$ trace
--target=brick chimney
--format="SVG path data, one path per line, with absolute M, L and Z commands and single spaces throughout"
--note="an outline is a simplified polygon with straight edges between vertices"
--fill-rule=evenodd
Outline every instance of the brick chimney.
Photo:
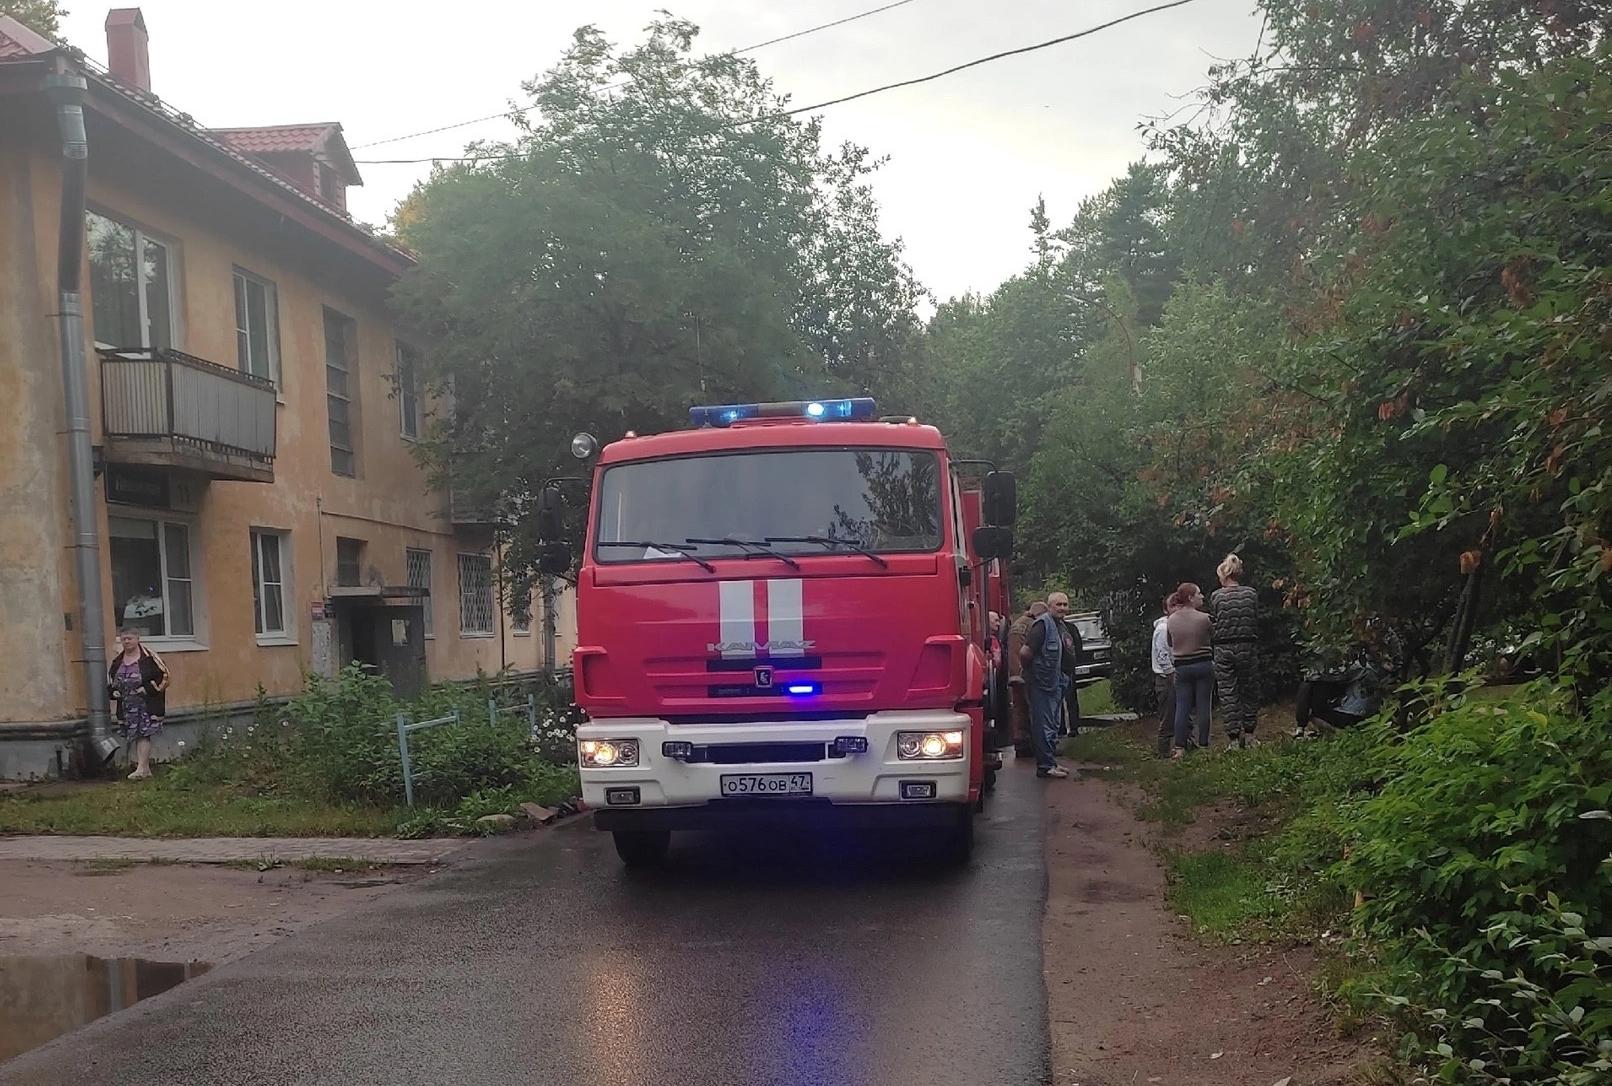
M 112 75 L 127 86 L 147 93 L 151 92 L 150 68 L 148 54 L 148 35 L 140 7 L 114 9 L 109 11 L 105 24 L 108 48 L 108 67 Z

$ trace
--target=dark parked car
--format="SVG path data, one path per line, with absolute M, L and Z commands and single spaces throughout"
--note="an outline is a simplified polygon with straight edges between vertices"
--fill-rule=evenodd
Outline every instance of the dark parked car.
M 1075 675 L 1075 684 L 1077 688 L 1088 686 L 1110 676 L 1112 661 L 1112 651 L 1111 640 L 1097 612 L 1070 614 L 1066 621 L 1075 627 L 1079 634 L 1080 647 Z

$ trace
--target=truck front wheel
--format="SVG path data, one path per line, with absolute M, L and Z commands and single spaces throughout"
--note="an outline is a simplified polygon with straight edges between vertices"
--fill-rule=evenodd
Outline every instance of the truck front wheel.
M 670 831 L 635 831 L 615 830 L 613 834 L 615 848 L 623 864 L 630 869 L 642 869 L 656 866 L 663 863 L 669 851 Z

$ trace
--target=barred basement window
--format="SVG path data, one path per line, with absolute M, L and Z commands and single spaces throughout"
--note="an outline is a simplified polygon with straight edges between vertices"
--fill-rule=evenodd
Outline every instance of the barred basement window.
M 491 635 L 495 630 L 494 621 L 495 615 L 491 558 L 487 555 L 460 553 L 458 557 L 461 635 Z

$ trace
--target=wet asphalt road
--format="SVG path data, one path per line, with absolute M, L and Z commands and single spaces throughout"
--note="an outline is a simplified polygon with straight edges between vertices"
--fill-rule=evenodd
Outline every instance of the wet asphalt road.
M 607 836 L 578 826 L 499 842 L 486 857 L 387 896 L 372 906 L 300 934 L 0 1066 L 0 1083 L 276 1083 L 639 1086 L 991 1084 L 1022 1086 L 1048 1081 L 1048 1039 L 1040 954 L 1044 879 L 1039 788 L 1028 766 L 1010 766 L 980 826 L 974 859 L 967 869 L 940 873 L 858 836 L 779 841 L 676 837 L 670 867 L 644 878 L 620 869 Z

